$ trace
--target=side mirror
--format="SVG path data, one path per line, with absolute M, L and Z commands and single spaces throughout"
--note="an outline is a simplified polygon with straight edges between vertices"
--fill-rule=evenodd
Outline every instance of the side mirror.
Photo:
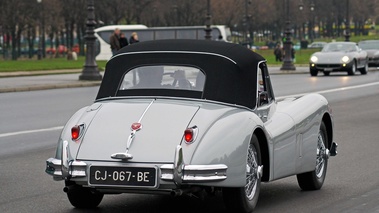
M 259 95 L 259 101 L 258 106 L 261 106 L 265 104 L 268 104 L 268 94 L 265 90 L 264 92 L 260 92 Z

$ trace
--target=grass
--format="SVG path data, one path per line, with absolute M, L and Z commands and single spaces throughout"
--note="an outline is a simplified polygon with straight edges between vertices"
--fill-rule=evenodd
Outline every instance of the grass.
M 80 69 L 82 69 L 85 62 L 85 56 L 80 56 L 77 61 L 70 60 L 69 62 L 66 58 L 46 58 L 41 60 L 33 59 L 29 59 L 21 58 L 16 61 L 10 60 L 6 60 L 0 59 L 0 72 L 6 72 L 29 71 L 54 70 Z M 312 53 L 316 51 L 315 49 L 309 50 L 298 50 L 296 53 L 296 60 L 295 64 L 308 64 L 309 58 Z M 256 50 L 256 52 L 266 58 L 269 65 L 279 65 L 283 62 L 277 62 L 276 63 L 272 48 L 268 50 Z M 97 61 L 97 65 L 101 71 L 105 70 L 106 61 Z
M 296 51 L 295 56 L 296 62 L 295 60 L 294 64 L 299 65 L 308 65 L 310 56 L 315 52 L 318 51 L 320 51 L 320 49 L 301 49 Z M 280 65 L 284 62 L 276 62 L 275 60 L 274 51 L 273 49 L 269 49 L 267 50 L 256 50 L 255 52 L 261 55 L 266 59 L 268 64 L 271 65 Z
M 65 58 L 46 58 L 41 60 L 20 58 L 16 61 L 8 60 L 4 60 L 0 57 L 0 72 L 30 71 L 51 70 L 74 69 L 82 69 L 85 62 L 85 56 L 80 56 L 77 61 L 69 61 Z M 309 59 L 312 53 L 320 50 L 318 49 L 301 49 L 297 50 L 295 55 L 296 61 L 293 63 L 297 66 L 302 65 L 307 66 L 309 62 Z M 280 65 L 284 62 L 276 62 L 275 57 L 273 53 L 274 49 L 270 49 L 266 50 L 254 50 L 259 54 L 263 56 L 267 61 L 269 65 Z M 379 36 L 377 33 L 365 36 L 351 36 L 350 40 L 354 42 L 358 42 L 362 40 L 368 40 L 372 39 L 379 40 Z M 344 36 L 339 38 L 332 39 L 330 38 L 318 39 L 314 41 L 320 41 L 331 42 L 332 40 L 339 41 L 344 41 Z M 97 64 L 100 70 L 104 70 L 105 68 L 106 61 L 97 61 Z M 256 45 L 265 45 L 263 41 L 262 43 L 257 42 Z M 295 44 L 298 41 L 294 41 Z
M 17 61 L 0 59 L 0 72 L 5 72 L 26 71 L 30 71 L 51 70 L 74 69 L 82 69 L 85 63 L 85 56 L 81 56 L 75 61 L 71 60 L 69 61 L 65 58 L 46 58 L 41 60 L 31 59 L 27 59 L 21 58 Z M 97 64 L 100 70 L 104 70 L 106 61 L 97 61 Z

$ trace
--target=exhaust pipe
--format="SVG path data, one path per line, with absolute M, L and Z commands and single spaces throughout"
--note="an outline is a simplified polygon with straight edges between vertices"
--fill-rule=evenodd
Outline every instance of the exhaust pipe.
M 72 185 L 68 186 L 65 186 L 63 189 L 64 192 L 67 193 L 72 190 L 72 188 L 76 187 Z
M 190 194 L 198 192 L 202 190 L 202 188 L 198 187 L 191 187 L 193 188 L 181 189 L 175 189 L 170 192 L 170 195 L 174 197 L 181 196 L 181 195 Z

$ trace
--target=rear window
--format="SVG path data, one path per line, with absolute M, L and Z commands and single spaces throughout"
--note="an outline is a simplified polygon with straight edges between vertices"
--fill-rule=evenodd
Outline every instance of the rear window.
M 205 75 L 200 69 L 192 67 L 184 66 L 160 65 L 156 66 L 144 66 L 136 68 L 130 70 L 125 74 L 120 86 L 119 90 L 149 89 L 159 89 L 178 90 L 182 90 L 203 91 L 204 86 L 205 82 Z

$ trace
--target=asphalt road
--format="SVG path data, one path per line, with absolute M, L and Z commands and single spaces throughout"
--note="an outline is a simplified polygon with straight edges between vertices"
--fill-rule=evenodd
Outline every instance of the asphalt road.
M 318 191 L 306 192 L 301 191 L 297 184 L 295 177 L 290 177 L 277 181 L 263 184 L 256 212 L 379 212 L 379 155 L 378 131 L 379 121 L 379 72 L 373 72 L 365 76 L 358 75 L 354 76 L 338 75 L 323 77 L 312 78 L 307 75 L 280 75 L 272 76 L 275 94 L 279 98 L 284 98 L 289 95 L 299 95 L 309 92 L 320 92 L 328 98 L 333 109 L 335 122 L 335 140 L 339 145 L 338 156 L 330 159 L 325 183 L 322 189 Z M 55 147 L 62 126 L 76 110 L 92 102 L 97 92 L 97 87 L 61 89 L 28 92 L 8 93 L 0 93 L 0 212 L 83 212 L 72 207 L 62 190 L 64 182 L 56 182 L 49 176 L 44 173 L 45 160 L 54 155 Z M 174 198 L 167 196 L 124 194 L 124 195 L 106 195 L 99 208 L 91 212 L 226 212 L 224 205 L 220 196 L 210 197 L 203 201 L 196 198 L 184 197 Z

